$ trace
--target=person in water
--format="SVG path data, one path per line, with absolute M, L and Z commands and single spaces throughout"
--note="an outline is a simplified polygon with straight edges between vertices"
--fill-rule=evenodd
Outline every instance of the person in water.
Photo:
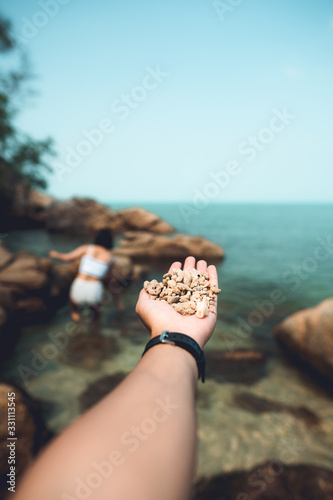
M 151 300 L 144 288 L 140 293 L 136 308 L 137 313 L 149 332 L 151 339 L 137 365 L 117 387 L 73 423 L 50 444 L 23 479 L 16 493 L 15 500 L 76 500 L 80 499 L 99 500 L 185 500 L 189 498 L 195 470 L 197 446 L 197 424 L 195 408 L 195 394 L 199 376 L 204 374 L 204 356 L 202 350 L 212 335 L 216 323 L 217 303 L 215 298 L 214 311 L 201 319 L 195 315 L 183 316 L 176 312 L 171 305 L 164 301 Z M 201 260 L 197 264 L 197 270 L 208 273 L 211 284 L 218 286 L 216 268 Z M 188 257 L 184 264 L 184 269 L 195 268 L 195 257 Z M 174 262 L 169 270 L 182 267 L 180 262 Z
M 93 244 L 87 245 L 83 245 L 68 253 L 63 253 L 53 250 L 49 251 L 49 256 L 64 261 L 71 261 L 81 257 L 78 274 L 72 283 L 69 294 L 69 298 L 71 307 L 71 317 L 73 321 L 77 322 L 81 320 L 80 309 L 87 305 L 91 310 L 95 321 L 98 317 L 100 308 L 102 302 L 104 289 L 103 282 L 108 272 L 112 272 L 113 257 L 111 249 L 113 248 L 113 237 L 111 231 L 107 228 L 103 228 L 98 231 Z M 120 311 L 125 309 L 119 298 L 119 294 L 113 293 L 114 302 Z

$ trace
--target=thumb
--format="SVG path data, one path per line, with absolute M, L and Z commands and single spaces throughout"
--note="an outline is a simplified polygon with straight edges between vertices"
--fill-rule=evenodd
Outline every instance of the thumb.
M 142 307 L 150 300 L 149 295 L 143 288 L 140 292 L 137 303 L 136 308 L 136 312 L 138 315 Z

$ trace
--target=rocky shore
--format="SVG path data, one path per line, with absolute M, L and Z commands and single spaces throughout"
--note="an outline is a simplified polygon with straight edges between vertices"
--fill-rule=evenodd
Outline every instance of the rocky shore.
M 151 260 L 162 260 L 168 263 L 174 260 L 182 259 L 190 254 L 200 258 L 220 260 L 224 257 L 223 249 L 218 245 L 199 236 L 195 237 L 182 234 L 174 234 L 173 227 L 155 214 L 141 208 L 131 208 L 115 211 L 91 199 L 78 198 L 62 201 L 33 190 L 26 190 L 21 186 L 17 186 L 10 210 L 0 215 L 0 231 L 7 231 L 13 229 L 42 228 L 48 232 L 91 239 L 99 228 L 108 227 L 121 240 L 114 251 L 116 259 L 113 283 L 117 288 L 126 286 L 131 280 L 142 280 Z M 79 261 L 68 264 L 59 264 L 46 257 L 40 257 L 24 251 L 13 254 L 2 244 L 0 245 L 0 360 L 6 358 L 15 344 L 20 326 L 48 320 L 67 299 L 69 287 L 77 272 Z
M 254 344 L 227 351 L 222 335 L 206 349 L 207 383 L 198 389 L 197 402 L 202 460 L 208 464 L 201 472 L 193 493 L 193 500 L 209 499 L 224 500 L 290 500 L 296 498 L 326 500 L 333 498 L 333 473 L 330 469 L 330 452 L 327 443 L 331 434 L 331 423 L 324 392 L 318 402 L 311 401 L 312 391 L 300 382 L 288 377 L 288 396 L 280 388 L 282 377 L 291 374 L 290 365 L 280 367 L 280 372 L 272 369 L 276 356 Z M 90 199 L 73 198 L 67 201 L 59 201 L 34 191 L 17 196 L 12 212 L 0 217 L 0 227 L 3 232 L 13 229 L 40 228 L 44 231 L 78 237 L 87 242 L 99 228 L 107 226 L 117 235 L 117 280 L 122 287 L 134 280 L 143 280 L 146 272 L 155 260 L 169 261 L 182 259 L 189 254 L 215 262 L 224 258 L 223 248 L 203 238 L 175 233 L 172 227 L 156 215 L 139 208 L 114 211 Z M 142 351 L 141 346 L 146 340 L 145 331 L 132 310 L 128 312 L 125 325 L 120 320 L 99 335 L 87 334 L 72 338 L 55 363 L 53 372 L 37 374 L 42 391 L 34 396 L 48 405 L 48 391 L 51 404 L 63 381 L 61 374 L 65 372 L 68 386 L 64 406 L 68 407 L 70 399 L 77 400 L 78 414 L 89 408 L 120 383 Z M 78 262 L 63 264 L 23 251 L 13 253 L 0 244 L 0 361 L 8 357 L 19 335 L 20 327 L 47 321 L 67 301 L 69 287 L 78 269 Z M 333 376 L 333 312 L 333 299 L 327 299 L 318 306 L 295 313 L 285 319 L 274 330 L 275 340 L 292 356 L 317 372 L 331 384 Z M 38 404 L 15 385 L 4 381 L 0 385 L 0 420 L 6 422 L 6 393 L 15 390 L 18 395 L 20 440 L 18 477 L 50 437 L 42 420 Z M 284 442 L 293 446 L 295 441 L 302 451 L 294 462 L 285 463 L 275 458 Z M 6 470 L 5 457 L 0 455 L 0 473 L 3 480 Z M 0 425 L 0 438 L 5 439 L 6 428 Z M 314 461 L 312 452 L 326 459 Z M 44 408 L 43 413 L 49 425 L 47 413 Z M 35 347 L 32 338 L 28 348 Z M 58 433 L 59 427 L 50 427 Z

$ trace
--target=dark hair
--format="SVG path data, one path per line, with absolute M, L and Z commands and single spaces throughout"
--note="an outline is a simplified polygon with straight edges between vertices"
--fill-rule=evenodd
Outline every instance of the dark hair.
M 110 229 L 108 228 L 103 228 L 98 231 L 98 232 L 95 237 L 94 244 L 101 246 L 107 249 L 111 249 L 113 246 L 113 236 Z

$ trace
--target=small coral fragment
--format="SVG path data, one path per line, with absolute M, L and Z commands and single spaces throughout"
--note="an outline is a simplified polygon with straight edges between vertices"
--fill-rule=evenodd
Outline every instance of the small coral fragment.
M 206 316 L 208 316 L 209 310 L 208 301 L 205 299 L 197 303 L 196 312 L 196 316 L 199 318 L 203 318 Z
M 194 269 L 183 270 L 176 268 L 170 273 L 163 274 L 163 280 L 161 283 L 145 281 L 144 288 L 153 300 L 163 300 L 170 304 L 179 314 L 186 315 L 191 315 L 196 314 L 197 317 L 202 318 L 208 316 L 209 312 L 215 312 L 215 301 L 217 294 L 221 292 L 216 286 L 210 283 L 208 273 L 202 273 Z

